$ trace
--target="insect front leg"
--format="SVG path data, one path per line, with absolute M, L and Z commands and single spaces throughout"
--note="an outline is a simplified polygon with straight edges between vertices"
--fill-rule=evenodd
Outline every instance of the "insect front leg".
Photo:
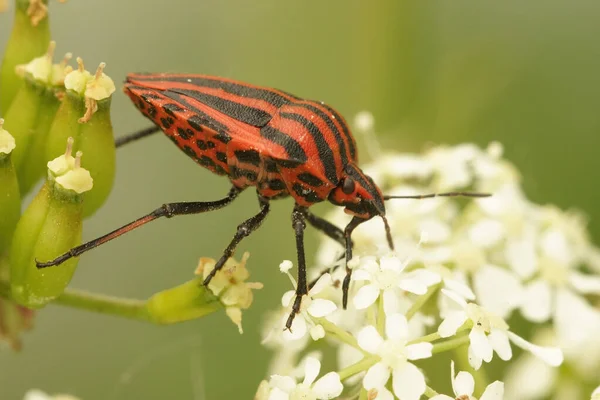
M 306 227 L 305 216 L 306 209 L 297 205 L 296 205 L 292 214 L 292 223 L 295 234 L 298 260 L 298 278 L 296 290 L 296 295 L 291 312 L 286 323 L 286 328 L 291 330 L 292 323 L 297 313 L 299 313 L 301 308 L 302 297 L 308 294 L 308 289 L 306 273 L 306 263 L 304 245 L 304 231 Z
M 270 211 L 269 201 L 259 195 L 260 208 L 261 206 L 259 213 L 245 221 L 237 227 L 236 234 L 226 249 L 221 257 L 217 262 L 214 268 L 206 278 L 203 283 L 204 285 L 208 285 L 217 272 L 222 269 L 226 262 L 233 254 L 237 246 L 242 240 L 244 238 L 248 236 L 260 226 Z
M 339 243 L 345 250 L 345 236 L 342 230 L 330 222 L 312 213 L 308 210 L 306 210 L 305 215 L 307 222 L 316 229 L 322 232 L 329 237 Z M 327 273 L 330 273 L 340 266 L 336 264 L 332 267 L 327 268 L 321 271 L 319 275 L 309 283 L 309 289 L 311 289 L 322 276 Z M 337 261 L 344 259 L 345 255 L 343 251 Z
M 352 233 L 356 227 L 366 220 L 355 216 L 346 227 L 344 231 L 346 254 L 346 275 L 342 285 L 343 295 L 343 309 L 347 309 L 348 297 L 350 283 L 351 281 L 352 269 L 347 266 L 352 257 L 353 244 L 351 238 Z
M 58 265 L 71 258 L 76 257 L 105 243 L 150 222 L 159 218 L 164 217 L 170 218 L 174 216 L 181 215 L 197 214 L 215 210 L 222 208 L 230 204 L 240 193 L 240 189 L 233 187 L 226 197 L 220 200 L 207 202 L 192 202 L 170 203 L 164 205 L 150 213 L 126 225 L 98 238 L 85 243 L 70 250 L 66 253 L 48 262 L 36 262 L 38 268 L 44 268 Z

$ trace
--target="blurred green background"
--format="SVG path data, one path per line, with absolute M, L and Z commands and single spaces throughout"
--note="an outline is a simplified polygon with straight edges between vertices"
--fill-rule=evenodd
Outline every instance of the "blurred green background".
M 63 5 L 50 1 L 51 30 L 60 52 L 73 51 L 92 69 L 101 61 L 108 62 L 107 73 L 120 83 L 127 72 L 137 71 L 206 73 L 277 87 L 304 97 L 323 100 L 339 109 L 349 120 L 362 109 L 373 111 L 382 143 L 399 151 L 418 150 L 428 143 L 490 142 L 497 139 L 505 145 L 506 155 L 521 169 L 528 194 L 536 201 L 580 208 L 590 216 L 592 233 L 600 240 L 600 190 L 597 186 L 600 137 L 600 3 L 594 0 L 466 1 L 326 1 L 228 0 L 214 1 L 72 0 Z M 274 203 L 274 211 L 261 230 L 240 245 L 238 253 L 249 250 L 252 278 L 267 284 L 243 319 L 246 333 L 242 337 L 222 313 L 177 326 L 159 327 L 52 306 L 40 312 L 20 354 L 0 352 L 0 399 L 20 399 L 26 390 L 35 386 L 50 392 L 69 392 L 85 399 L 250 399 L 264 374 L 270 355 L 259 343 L 264 311 L 277 305 L 280 296 L 291 284 L 277 271 L 280 260 L 296 258 L 289 216 L 293 204 L 286 200 Z M 232 206 L 216 213 L 156 222 L 83 256 L 72 286 L 110 294 L 142 298 L 188 279 L 200 256 L 218 257 L 239 223 L 258 209 L 250 190 Z M 116 187 L 107 205 L 84 226 L 84 238 L 92 239 L 167 202 L 218 199 L 226 193 L 229 183 L 194 164 L 160 135 L 119 150 Z M 113 101 L 113 120 L 118 136 L 148 125 L 119 91 Z M 0 54 L 11 29 L 12 10 L 0 16 Z M 310 230 L 308 241 L 309 260 L 316 247 L 318 237 Z

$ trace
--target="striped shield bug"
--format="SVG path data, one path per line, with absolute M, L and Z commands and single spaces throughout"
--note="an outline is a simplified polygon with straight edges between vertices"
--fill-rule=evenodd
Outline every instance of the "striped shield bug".
M 298 261 L 298 280 L 293 310 L 285 325 L 290 328 L 295 315 L 300 309 L 302 297 L 308 293 L 304 244 L 306 222 L 340 243 L 345 250 L 346 264 L 352 257 L 352 233 L 360 224 L 377 216 L 383 219 L 390 248 L 393 244 L 383 201 L 394 198 L 422 198 L 440 196 L 463 196 L 480 197 L 486 194 L 460 192 L 411 196 L 384 196 L 374 181 L 359 168 L 356 143 L 344 118 L 334 109 L 322 102 L 302 99 L 283 91 L 212 76 L 184 74 L 129 74 L 123 89 L 139 110 L 157 125 L 118 140 L 119 145 L 147 136 L 161 129 L 186 155 L 215 174 L 228 176 L 233 186 L 225 198 L 209 202 L 169 203 L 138 219 L 103 236 L 77 247 L 49 262 L 38 262 L 39 268 L 57 265 L 158 218 L 207 212 L 227 206 L 247 187 L 256 187 L 260 211 L 239 225 L 233 238 L 203 284 L 207 284 L 233 254 L 238 244 L 259 227 L 269 212 L 271 200 L 290 196 L 296 201 L 292 214 L 292 226 L 295 233 Z M 343 230 L 311 212 L 309 207 L 324 200 L 344 208 L 353 218 Z M 347 306 L 351 269 L 347 268 L 343 286 L 343 307 Z

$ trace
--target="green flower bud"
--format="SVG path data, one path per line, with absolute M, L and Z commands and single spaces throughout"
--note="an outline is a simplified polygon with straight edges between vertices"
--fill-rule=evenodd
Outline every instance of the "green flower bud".
M 103 73 L 105 64 L 101 63 L 94 75 L 85 70 L 82 60 L 78 58 L 78 69 L 71 72 L 66 76 L 64 81 L 67 92 L 52 124 L 46 145 L 46 159 L 51 158 L 62 152 L 62 146 L 67 137 L 75 137 L 75 150 L 83 152 L 86 156 L 86 166 L 94 180 L 94 191 L 87 196 L 84 205 L 84 217 L 90 216 L 102 206 L 111 192 L 114 181 L 115 173 L 116 152 L 110 115 L 111 94 L 116 90 L 113 81 Z
M 8 131 L 3 129 L 4 120 L 0 118 L 0 217 L 0 257 L 5 251 L 9 245 L 15 228 L 20 216 L 20 196 L 18 183 L 16 173 L 12 163 L 11 154 L 15 147 L 15 141 Z
M 13 298 L 20 304 L 30 308 L 40 308 L 60 295 L 71 280 L 79 258 L 73 258 L 56 267 L 38 269 L 35 261 L 53 259 L 81 243 L 83 204 L 83 194 L 92 188 L 92 179 L 88 171 L 81 167 L 81 152 L 75 158 L 71 155 L 74 139 L 69 138 L 66 153 L 48 163 L 48 178 L 45 184 L 21 217 L 14 234 L 10 253 L 11 275 L 11 290 Z
M 60 64 L 53 64 L 52 59 L 55 46 L 55 42 L 51 42 L 46 55 L 35 59 L 25 65 L 21 65 L 18 69 L 24 77 L 24 84 L 17 93 L 14 103 L 9 109 L 6 115 L 6 127 L 12 132 L 18 146 L 13 155 L 13 162 L 16 169 L 22 196 L 26 194 L 36 182 L 44 177 L 46 156 L 45 147 L 48 133 L 55 115 L 60 105 L 59 97 L 64 91 L 63 83 L 65 75 L 66 64 L 72 55 L 67 54 Z
M 246 282 L 250 275 L 245 265 L 250 254 L 245 253 L 240 262 L 231 257 L 225 265 L 215 276 L 207 287 L 203 285 L 203 281 L 214 268 L 216 260 L 208 258 L 201 258 L 196 271 L 198 277 L 176 287 L 162 291 L 152 296 L 147 303 L 148 313 L 154 322 L 167 324 L 195 319 L 216 311 L 221 308 L 225 308 L 226 314 L 238 327 L 242 334 L 242 310 L 249 308 L 253 300 L 252 290 L 261 289 L 263 284 L 255 282 Z
M 16 0 L 15 18 L 13 27 L 6 49 L 0 70 L 0 110 L 6 112 L 14 99 L 23 81 L 16 73 L 17 66 L 43 54 L 50 40 L 50 34 L 47 13 L 47 0 Z

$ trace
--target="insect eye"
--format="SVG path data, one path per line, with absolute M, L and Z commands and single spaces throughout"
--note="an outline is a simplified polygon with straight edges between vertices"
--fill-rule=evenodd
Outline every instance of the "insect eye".
M 345 178 L 343 183 L 342 186 L 342 192 L 345 194 L 352 194 L 355 190 L 355 181 L 350 178 Z

